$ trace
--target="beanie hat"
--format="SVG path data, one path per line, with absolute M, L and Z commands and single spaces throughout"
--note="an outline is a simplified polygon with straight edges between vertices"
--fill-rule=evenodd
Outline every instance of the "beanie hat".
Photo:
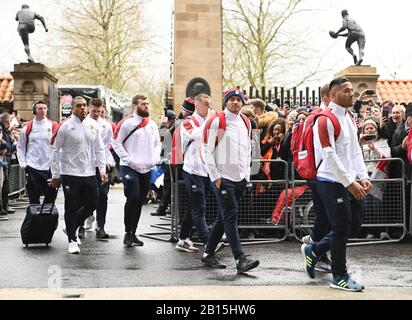
M 167 110 L 166 111 L 166 117 L 169 119 L 167 120 L 176 119 L 176 115 L 174 111 L 169 109 Z
M 362 131 L 363 133 L 365 126 L 369 124 L 374 126 L 378 133 L 379 129 L 379 125 L 375 119 L 373 118 L 369 118 L 363 122 L 362 127 Z
M 240 97 L 243 104 L 244 106 L 246 103 L 245 98 L 242 92 L 236 88 L 232 88 L 234 89 L 230 89 L 224 93 L 224 104 L 226 104 L 229 99 L 234 96 L 238 96 Z
M 194 98 L 189 97 L 187 98 L 186 98 L 182 104 L 182 109 L 191 114 L 193 114 L 195 110 L 195 103 L 193 99 Z

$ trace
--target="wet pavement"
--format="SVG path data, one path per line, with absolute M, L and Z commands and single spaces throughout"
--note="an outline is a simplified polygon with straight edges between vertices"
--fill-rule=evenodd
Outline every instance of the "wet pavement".
M 67 251 L 67 238 L 61 229 L 64 225 L 63 214 L 63 194 L 59 194 L 57 205 L 60 213 L 59 226 L 49 247 L 41 245 L 27 248 L 21 242 L 19 230 L 26 211 L 22 208 L 9 217 L 9 221 L 0 221 L 0 259 L 1 263 L 0 282 L 0 299 L 3 288 L 61 288 L 65 289 L 122 288 L 161 288 L 171 286 L 185 288 L 206 286 L 223 290 L 235 287 L 269 290 L 277 287 L 294 289 L 301 288 L 317 290 L 327 288 L 329 276 L 318 272 L 316 280 L 309 280 L 303 271 L 303 259 L 300 252 L 300 243 L 296 241 L 287 241 L 273 244 L 245 245 L 245 252 L 260 261 L 260 266 L 247 275 L 238 275 L 228 245 L 219 254 L 228 269 L 220 270 L 205 268 L 200 261 L 200 254 L 193 254 L 175 251 L 173 243 L 143 238 L 144 246 L 129 248 L 123 247 L 123 210 L 124 196 L 121 188 L 113 188 L 109 194 L 109 205 L 106 228 L 111 237 L 109 241 L 96 241 L 94 231 L 86 231 L 86 237 L 82 242 L 80 255 L 70 255 Z M 369 246 L 355 246 L 348 248 L 348 263 L 354 276 L 368 288 L 389 290 L 388 297 L 412 298 L 412 243 L 408 241 L 400 244 L 384 244 Z M 166 222 L 150 215 L 154 210 L 152 205 L 146 205 L 143 210 L 138 232 L 160 232 L 149 225 Z M 237 289 L 231 289 L 234 296 Z M 337 290 L 325 289 L 329 292 Z

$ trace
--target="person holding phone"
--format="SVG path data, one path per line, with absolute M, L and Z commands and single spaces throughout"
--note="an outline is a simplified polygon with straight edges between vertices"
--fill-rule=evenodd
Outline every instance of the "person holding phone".
M 387 139 L 382 138 L 379 133 L 379 127 L 378 122 L 371 118 L 366 120 L 363 124 L 359 141 L 368 174 L 371 179 L 388 179 L 387 170 L 381 170 L 379 164 L 381 164 L 378 160 L 392 157 L 391 156 L 391 151 L 387 141 Z M 384 187 L 384 183 L 380 182 L 372 182 L 373 188 L 362 202 L 365 218 L 364 216 L 365 221 L 376 221 L 377 217 L 382 217 L 384 213 L 383 201 Z M 383 228 L 374 227 L 372 228 L 368 228 L 366 236 L 367 239 L 379 238 L 386 239 L 389 237 Z M 376 161 L 369 162 L 374 159 Z M 389 161 L 385 163 L 389 165 Z

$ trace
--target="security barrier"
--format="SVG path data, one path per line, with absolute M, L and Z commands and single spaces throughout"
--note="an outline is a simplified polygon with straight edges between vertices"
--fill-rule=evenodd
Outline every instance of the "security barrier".
M 361 233 L 365 237 L 349 239 L 354 244 L 363 244 L 381 242 L 399 242 L 405 237 L 407 232 L 406 217 L 406 205 L 405 201 L 406 181 L 404 176 L 397 178 L 378 179 L 379 175 L 378 173 L 375 179 L 371 180 L 373 187 L 382 191 L 383 198 L 379 199 L 370 195 L 362 202 L 364 211 Z M 300 240 L 306 235 L 310 234 L 315 218 L 310 187 L 302 194 L 297 194 L 296 190 L 303 186 L 308 186 L 307 181 L 292 179 L 291 183 L 293 191 L 292 212 L 292 233 L 295 238 Z M 404 162 L 400 159 L 382 159 L 384 160 L 366 161 L 364 163 L 373 163 L 380 164 L 383 170 L 387 170 L 390 163 L 399 162 L 402 166 L 402 172 L 404 172 Z M 383 233 L 384 239 L 373 237 L 374 235 Z M 367 237 L 367 233 L 370 233 L 371 237 Z M 390 234 L 390 238 L 386 237 Z
M 282 241 L 286 239 L 289 231 L 288 220 L 284 218 L 285 216 L 286 203 L 277 203 L 278 199 L 282 192 L 288 189 L 288 182 L 287 178 L 288 166 L 286 162 L 282 160 L 268 160 L 263 163 L 274 164 L 278 168 L 277 173 L 279 180 L 264 180 L 261 172 L 251 177 L 251 180 L 239 204 L 238 225 L 243 244 L 264 243 L 269 243 Z M 172 226 L 171 228 L 172 236 L 177 239 L 180 231 L 180 223 L 188 207 L 188 201 L 187 194 L 184 183 L 181 177 L 175 174 L 172 180 Z M 218 207 L 212 187 L 207 200 L 205 219 L 210 228 L 217 217 Z M 280 214 L 279 218 L 276 224 L 273 222 L 272 217 L 276 208 L 277 208 Z
M 25 170 L 21 169 L 19 165 L 11 165 L 9 175 L 9 197 L 22 194 L 25 190 Z
M 265 162 L 275 162 L 281 169 L 281 180 L 262 180 L 262 173 L 251 177 L 250 184 L 241 200 L 238 217 L 238 226 L 243 244 L 279 242 L 291 237 L 301 241 L 302 237 L 309 235 L 313 227 L 314 219 L 314 212 L 311 192 L 306 180 L 295 180 L 293 174 L 291 179 L 287 178 L 288 167 L 287 163 L 281 160 L 274 160 Z M 365 238 L 356 238 L 350 239 L 350 245 L 396 242 L 400 241 L 407 235 L 407 223 L 406 214 L 411 215 L 412 213 L 406 213 L 405 192 L 412 192 L 412 186 L 406 190 L 406 180 L 403 176 L 390 179 L 380 179 L 376 178 L 371 180 L 375 188 L 383 188 L 383 198 L 381 203 L 368 199 L 364 204 L 364 217 L 361 232 Z M 177 239 L 180 231 L 180 224 L 188 204 L 187 193 L 181 175 L 179 177 L 174 167 L 174 174 L 172 174 L 172 198 L 171 237 Z M 218 209 L 214 193 L 211 188 L 206 207 L 206 222 L 211 227 L 216 217 Z M 391 239 L 370 238 L 365 235 L 370 232 L 376 234 L 382 232 L 390 235 Z M 386 159 L 368 162 L 400 162 L 403 168 L 404 164 L 401 159 Z

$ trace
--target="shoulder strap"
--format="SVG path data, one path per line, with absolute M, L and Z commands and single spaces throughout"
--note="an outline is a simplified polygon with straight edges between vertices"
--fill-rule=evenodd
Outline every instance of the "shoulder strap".
M 119 132 L 124 122 L 128 119 L 133 117 L 133 115 L 128 115 L 119 122 L 116 127 L 113 134 L 113 139 L 117 139 Z
M 192 116 L 189 116 L 184 119 L 185 120 L 192 120 L 198 128 L 199 126 L 200 128 L 200 124 L 198 120 L 196 120 L 196 118 Z
M 31 132 L 33 124 L 33 120 L 31 120 L 27 123 L 26 128 L 26 142 L 25 147 L 26 153 L 27 155 L 27 150 L 28 146 L 29 136 Z
M 30 135 L 32 128 L 33 124 L 33 120 L 31 120 L 27 122 L 26 131 L 26 136 L 28 139 L 29 134 Z
M 50 121 L 52 122 L 52 132 L 54 133 L 58 126 L 59 125 L 58 122 L 54 121 Z
M 251 138 L 251 125 L 250 121 L 247 117 L 247 116 L 242 113 L 240 113 L 240 115 L 242 118 L 247 128 L 250 138 Z
M 143 128 L 149 123 L 150 119 L 148 118 L 143 118 L 139 125 L 131 131 L 123 141 L 122 144 L 124 144 L 134 132 L 136 132 L 138 129 Z
M 51 140 L 51 144 L 53 145 L 54 143 L 60 128 L 61 128 L 61 127 L 67 119 L 71 119 L 69 118 L 67 118 L 65 119 L 59 123 L 57 123 L 57 125 L 54 131 L 53 132 Z
M 341 131 L 341 127 L 339 121 L 335 115 L 328 109 L 327 111 L 321 112 L 316 115 L 312 124 L 312 128 L 315 124 L 317 119 L 322 116 L 325 116 L 330 119 L 333 125 L 334 129 L 334 137 L 336 141 L 339 136 Z

